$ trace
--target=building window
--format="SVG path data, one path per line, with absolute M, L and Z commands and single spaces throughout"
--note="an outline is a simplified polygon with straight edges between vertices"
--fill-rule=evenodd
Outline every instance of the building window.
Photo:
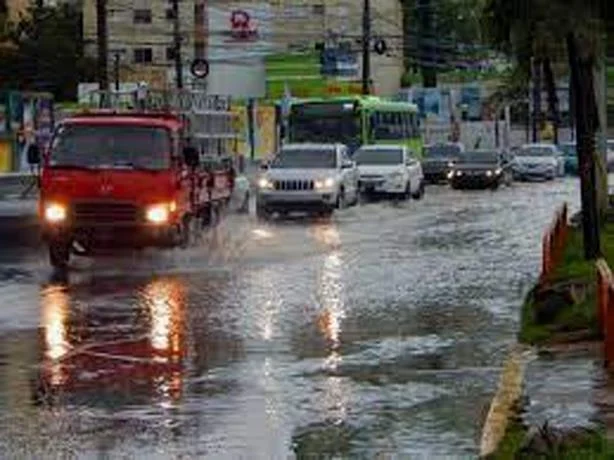
M 166 48 L 166 59 L 169 61 L 173 61 L 175 56 L 175 48 L 173 47 L 170 47 Z
M 150 9 L 135 9 L 134 12 L 133 20 L 134 24 L 151 24 L 152 20 L 152 14 Z
M 322 16 L 325 15 L 325 6 L 322 2 L 321 4 L 314 4 L 312 8 L 313 14 Z
M 166 11 L 166 19 L 168 20 L 172 20 L 176 17 L 175 16 L 174 12 L 172 8 L 167 8 Z
M 134 49 L 134 62 L 137 63 L 151 63 L 153 59 L 153 53 L 151 48 L 138 48 Z

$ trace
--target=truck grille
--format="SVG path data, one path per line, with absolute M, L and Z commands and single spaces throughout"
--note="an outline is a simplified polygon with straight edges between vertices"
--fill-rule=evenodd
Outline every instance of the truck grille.
M 78 223 L 90 223 L 95 224 L 118 223 L 129 223 L 136 222 L 139 217 L 139 211 L 136 205 L 131 203 L 111 202 L 79 202 L 74 204 L 73 209 L 74 220 Z
M 274 184 L 275 190 L 292 191 L 314 190 L 314 180 L 282 180 L 280 181 L 275 181 Z

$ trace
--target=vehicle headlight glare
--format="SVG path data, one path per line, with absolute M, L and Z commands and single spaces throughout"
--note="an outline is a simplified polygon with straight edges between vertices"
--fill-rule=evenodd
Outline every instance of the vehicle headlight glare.
M 496 175 L 500 175 L 502 173 L 502 169 L 501 168 L 497 168 L 499 169 L 496 169 L 495 173 Z
M 265 189 L 269 189 L 273 187 L 273 183 L 267 178 L 264 177 L 259 179 L 258 184 L 259 188 Z
M 486 170 L 486 175 L 487 177 L 491 177 L 493 174 L 494 173 L 490 170 L 488 170 L 487 172 Z
M 462 176 L 463 174 L 463 172 L 461 171 L 457 171 L 456 174 L 456 176 Z
M 454 171 L 450 171 L 447 176 L 449 178 L 447 179 L 451 179 L 453 178 L 455 173 Z
M 60 204 L 55 203 L 51 203 L 45 206 L 44 215 L 46 221 L 53 223 L 64 221 L 67 217 L 67 211 L 66 207 Z
M 316 180 L 314 184 L 316 189 L 330 188 L 333 187 L 334 183 L 334 179 L 332 178 L 325 178 L 327 179 L 320 180 Z
M 169 219 L 169 206 L 164 204 L 165 205 L 158 205 L 152 206 L 147 209 L 146 215 L 146 219 L 150 222 L 156 224 L 161 224 L 166 223 Z

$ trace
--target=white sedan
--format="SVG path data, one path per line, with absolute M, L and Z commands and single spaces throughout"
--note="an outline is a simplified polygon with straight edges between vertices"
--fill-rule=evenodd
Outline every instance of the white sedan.
M 360 189 L 363 194 L 378 194 L 395 196 L 407 199 L 411 198 L 420 199 L 424 194 L 424 177 L 421 164 L 407 147 L 400 145 L 368 145 L 360 148 L 354 153 L 353 158 L 358 167 Z

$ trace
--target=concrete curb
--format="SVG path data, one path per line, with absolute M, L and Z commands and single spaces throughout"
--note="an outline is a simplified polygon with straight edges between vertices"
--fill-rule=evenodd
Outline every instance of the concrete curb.
M 497 450 L 505 435 L 510 419 L 514 414 L 514 406 L 520 399 L 522 395 L 524 378 L 527 359 L 526 356 L 527 348 L 519 344 L 515 344 L 512 348 L 506 360 L 500 377 L 498 386 L 483 427 L 480 446 L 480 459 L 493 455 Z

